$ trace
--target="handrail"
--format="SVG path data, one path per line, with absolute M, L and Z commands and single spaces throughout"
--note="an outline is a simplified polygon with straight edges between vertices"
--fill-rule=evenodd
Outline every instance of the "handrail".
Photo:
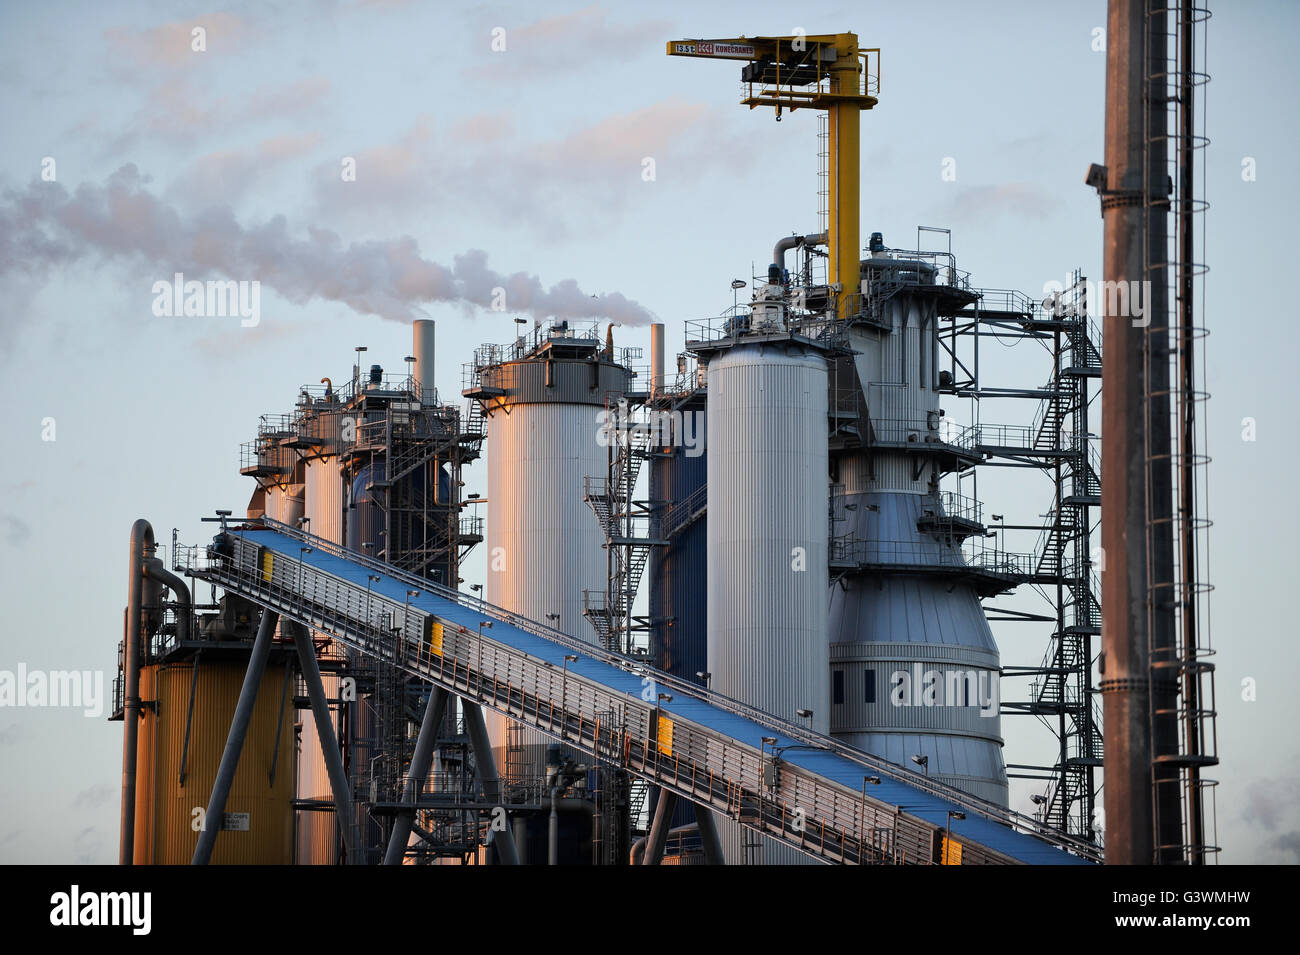
M 657 685 L 776 730 L 790 739 L 845 758 L 876 773 L 906 784 L 1016 830 L 1032 834 L 1043 841 L 1097 862 L 1102 858 L 1096 846 L 1054 830 L 1031 817 L 938 782 L 772 714 L 654 668 L 640 660 L 582 640 L 436 582 L 415 575 L 312 534 L 266 517 L 250 521 L 248 529 L 266 528 L 325 552 L 411 585 L 412 589 L 433 593 L 467 607 L 474 608 L 539 637 L 575 650 L 593 659 L 654 680 Z M 227 533 L 239 533 L 240 528 L 228 528 Z

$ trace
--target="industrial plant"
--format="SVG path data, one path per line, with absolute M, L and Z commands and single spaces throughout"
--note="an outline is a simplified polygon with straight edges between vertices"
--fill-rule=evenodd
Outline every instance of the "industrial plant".
M 681 316 L 685 350 L 667 355 L 665 322 L 652 325 L 648 356 L 609 321 L 515 319 L 513 335 L 474 347 L 459 381 L 436 380 L 434 321 L 414 321 L 408 354 L 360 348 L 310 382 L 282 381 L 284 403 L 250 422 L 238 465 L 249 489 L 247 508 L 212 512 L 210 541 L 165 540 L 143 518 L 130 527 L 129 583 L 112 718 L 123 722 L 121 864 L 755 865 L 1202 864 L 1215 861 L 1213 668 L 1202 609 L 1201 438 L 1195 240 L 1204 204 L 1195 194 L 1197 63 L 1205 10 L 1110 0 L 1105 156 L 1086 174 L 1105 220 L 1104 276 L 1097 282 L 1077 271 L 1052 295 L 984 287 L 958 264 L 959 243 L 940 225 L 888 236 L 862 218 L 860 138 L 881 96 L 881 53 L 854 34 L 671 40 L 668 56 L 740 63 L 745 107 L 818 113 L 821 210 L 804 232 L 755 240 L 766 268 L 735 284 L 735 304 L 714 317 Z M 1025 513 L 989 514 L 978 481 L 994 467 L 1025 478 Z M 1035 719 L 1056 755 L 1044 763 L 1004 746 L 1005 725 Z M 1004 620 L 1042 635 L 1033 659 L 1011 659 L 995 639 Z M 1019 380 L 1001 380 L 980 357 L 993 341 L 1016 349 Z M 1009 808 L 1009 779 L 1031 780 L 1035 814 Z M 1010 608 L 1002 600 L 1030 588 L 1044 600 L 1040 614 Z M 467 586 L 462 563 L 478 550 L 486 582 Z M 1146 282 L 1140 322 L 1121 291 Z M 467 471 L 485 472 L 486 495 L 466 493 Z

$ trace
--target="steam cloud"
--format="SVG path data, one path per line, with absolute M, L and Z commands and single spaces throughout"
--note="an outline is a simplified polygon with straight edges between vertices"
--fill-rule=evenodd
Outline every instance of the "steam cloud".
M 33 182 L 23 191 L 7 190 L 0 202 L 0 278 L 15 273 L 41 278 L 52 268 L 88 260 L 144 262 L 168 280 L 175 271 L 194 279 L 206 275 L 238 280 L 257 280 L 298 305 L 316 298 L 340 302 L 359 312 L 405 322 L 419 316 L 421 303 L 442 302 L 493 308 L 498 289 L 505 290 L 501 307 L 510 312 L 566 319 L 601 318 L 632 325 L 649 323 L 653 317 L 647 309 L 617 292 L 589 296 L 570 278 L 546 288 L 536 276 L 522 272 L 505 275 L 488 268 L 486 252 L 473 249 L 455 257 L 450 268 L 422 257 L 416 240 L 410 236 L 345 244 L 335 232 L 314 227 L 295 237 L 282 215 L 258 225 L 242 225 L 228 207 L 214 207 L 188 217 L 149 191 L 137 167 L 128 163 L 102 184 L 83 184 L 71 195 L 58 183 Z

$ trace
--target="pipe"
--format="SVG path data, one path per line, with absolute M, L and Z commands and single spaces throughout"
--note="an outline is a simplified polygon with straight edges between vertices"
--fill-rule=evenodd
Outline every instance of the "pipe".
M 551 806 L 548 831 L 548 866 L 558 866 L 559 816 L 559 802 L 560 786 L 554 785 L 551 791 Z
M 486 801 L 501 804 L 501 786 L 481 707 L 476 703 L 462 698 L 465 722 L 474 752 L 477 770 Z M 507 818 L 505 828 L 495 833 L 494 841 L 503 864 L 518 865 L 518 857 L 512 829 Z
M 664 343 L 664 323 L 651 323 L 651 376 L 650 390 L 651 396 L 657 396 L 664 388 L 665 366 Z
M 793 235 L 784 237 L 777 242 L 774 248 L 772 262 L 780 267 L 784 276 L 785 270 L 785 253 L 789 250 L 806 245 L 823 245 L 827 243 L 827 233 L 820 233 L 801 236 Z
M 647 836 L 643 836 L 634 841 L 630 849 L 629 864 L 634 866 L 642 865 L 648 840 Z M 675 836 L 684 836 L 699 831 L 696 823 L 690 823 L 672 828 L 668 831 L 668 838 Z M 706 846 L 706 855 L 708 850 Z
M 1109 0 L 1107 34 L 1105 182 L 1102 192 L 1103 276 L 1108 288 L 1150 288 L 1140 323 L 1120 301 L 1103 302 L 1102 449 L 1101 534 L 1108 565 L 1103 575 L 1101 689 L 1103 703 L 1105 843 L 1107 863 L 1127 865 L 1182 861 L 1183 834 L 1177 769 L 1154 763 L 1155 757 L 1178 753 L 1178 682 L 1174 668 L 1174 582 L 1167 267 L 1167 188 L 1166 13 L 1148 13 L 1144 0 Z
M 205 865 L 209 863 L 217 834 L 223 826 L 225 808 L 265 668 L 279 614 L 264 609 L 250 655 L 248 666 L 199 836 L 192 860 L 193 865 Z
M 643 865 L 659 865 L 662 859 L 677 799 L 676 794 L 661 787 L 651 827 L 647 837 L 647 846 Z
M 447 692 L 440 687 L 433 687 L 425 709 L 406 778 L 403 785 L 402 802 L 415 802 L 422 782 L 427 778 L 432 760 L 434 746 L 444 718 L 448 696 Z M 416 810 L 401 810 L 397 813 L 384 861 L 384 865 L 400 865 L 404 856 Z
M 713 814 L 709 808 L 698 803 L 692 803 L 697 826 L 701 839 L 706 865 L 725 865 L 725 859 Z
M 172 591 L 178 605 L 177 611 L 178 639 L 187 641 L 192 637 L 193 603 L 190 590 L 186 583 L 179 577 L 165 569 L 162 561 L 154 556 L 144 561 L 143 572 L 145 576 L 167 587 Z
M 335 811 L 344 844 L 347 859 L 350 864 L 358 859 L 358 837 L 350 803 L 350 789 L 330 715 L 316 653 L 307 628 L 299 623 L 285 622 L 285 630 L 292 635 L 311 706 L 317 735 L 330 780 L 335 802 Z
M 426 318 L 413 321 L 413 349 L 411 354 L 415 358 L 413 373 L 422 405 L 428 406 L 434 404 L 436 399 L 435 340 L 435 322 Z
M 124 724 L 122 798 L 120 829 L 119 865 L 133 865 L 138 734 L 140 713 L 139 682 L 140 652 L 144 626 L 143 595 L 144 575 L 143 568 L 145 561 L 153 556 L 155 545 L 154 533 L 148 521 L 139 518 L 132 526 L 129 549 L 129 579 L 123 666 L 124 676 L 123 718 Z

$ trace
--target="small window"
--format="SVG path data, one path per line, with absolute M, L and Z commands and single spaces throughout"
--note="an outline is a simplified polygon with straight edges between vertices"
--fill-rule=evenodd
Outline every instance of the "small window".
M 844 671 L 840 669 L 833 670 L 833 702 L 841 705 L 844 701 Z
M 867 704 L 874 704 L 876 701 L 876 686 L 875 669 L 864 669 L 864 683 L 865 687 L 864 694 L 864 699 Z

